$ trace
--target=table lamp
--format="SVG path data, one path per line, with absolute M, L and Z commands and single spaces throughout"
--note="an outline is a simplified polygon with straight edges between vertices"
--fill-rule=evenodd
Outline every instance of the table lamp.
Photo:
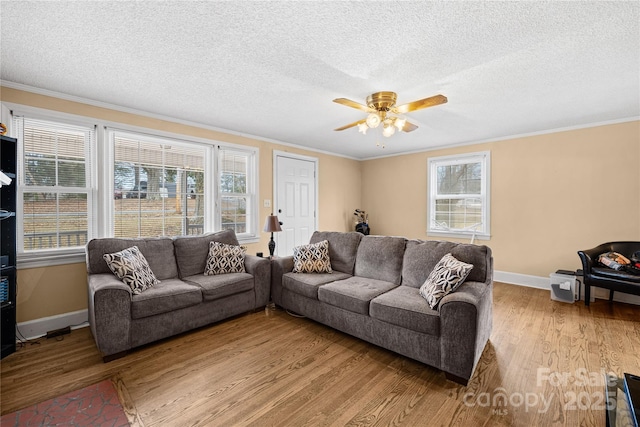
M 270 257 L 273 257 L 275 249 L 276 244 L 273 238 L 273 233 L 282 231 L 281 226 L 280 228 L 281 223 L 279 222 L 278 217 L 272 214 L 267 216 L 263 232 L 270 232 L 271 236 L 270 240 L 268 244 L 270 255 Z

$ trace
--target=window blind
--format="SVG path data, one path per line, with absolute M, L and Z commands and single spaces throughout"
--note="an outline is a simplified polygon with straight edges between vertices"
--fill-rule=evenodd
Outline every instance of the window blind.
M 113 232 L 115 237 L 143 237 L 200 234 L 204 232 L 205 199 L 207 195 L 204 178 L 205 160 L 208 150 L 203 146 L 198 144 L 159 138 L 147 135 L 115 130 L 111 130 L 110 134 L 114 152 L 114 199 Z
M 18 242 L 19 252 L 25 253 L 57 249 L 82 247 L 93 236 L 94 212 L 92 208 L 94 192 L 91 176 L 93 165 L 91 151 L 96 144 L 96 135 L 95 126 L 79 125 L 56 122 L 14 115 L 14 124 L 19 142 L 18 183 L 18 196 L 22 209 L 18 219 L 19 235 Z

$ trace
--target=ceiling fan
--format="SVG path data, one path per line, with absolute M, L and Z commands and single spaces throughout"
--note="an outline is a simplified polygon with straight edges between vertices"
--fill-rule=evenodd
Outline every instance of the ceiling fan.
M 363 119 L 335 129 L 335 131 L 341 131 L 358 125 L 359 132 L 365 134 L 369 128 L 375 128 L 382 124 L 383 126 L 383 135 L 389 137 L 395 133 L 396 127 L 399 131 L 410 132 L 419 127 L 409 122 L 404 118 L 396 116 L 425 108 L 439 105 L 447 102 L 447 98 L 441 94 L 397 106 L 396 105 L 397 96 L 396 92 L 384 91 L 371 94 L 366 99 L 366 106 L 351 100 L 344 98 L 339 98 L 332 100 L 334 102 L 369 113 L 367 117 Z

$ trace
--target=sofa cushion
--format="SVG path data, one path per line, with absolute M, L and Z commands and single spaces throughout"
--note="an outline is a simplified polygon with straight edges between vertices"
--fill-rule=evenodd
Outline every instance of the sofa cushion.
M 187 276 L 184 280 L 190 283 L 196 284 L 202 288 L 203 297 L 205 301 L 213 300 L 254 289 L 254 280 L 253 276 L 247 273 L 230 273 L 210 276 L 201 275 Z
M 202 293 L 199 287 L 184 282 L 178 279 L 168 279 L 162 281 L 155 286 L 138 295 L 133 295 L 131 303 L 131 315 L 133 319 L 138 319 L 176 310 L 198 304 L 202 302 Z
M 379 320 L 411 330 L 435 336 L 439 336 L 440 332 L 440 319 L 438 311 L 431 308 L 426 301 L 419 293 L 419 289 L 407 286 L 399 286 L 373 299 L 370 305 L 370 316 Z
M 159 283 L 159 281 L 154 274 L 149 265 L 145 257 L 140 252 L 137 245 L 118 252 L 103 255 L 104 259 L 111 270 L 121 281 L 130 287 L 134 295 L 140 294 L 147 289 Z
M 459 261 L 449 253 L 441 259 L 431 272 L 423 285 L 419 289 L 420 295 L 424 297 L 431 308 L 435 308 L 443 297 L 450 293 L 454 292 L 465 280 L 475 266 Z
M 330 283 L 319 287 L 318 292 L 318 299 L 323 302 L 352 312 L 369 315 L 369 304 L 372 299 L 396 287 L 396 284 L 390 282 L 373 279 L 354 276 L 350 278 Z
M 162 281 L 166 279 L 178 277 L 178 270 L 174 253 L 174 243 L 172 239 L 167 237 L 162 237 L 158 238 L 107 238 L 93 239 L 87 243 L 86 251 L 87 259 L 87 268 L 89 274 L 112 273 L 107 264 L 103 258 L 104 254 L 114 253 L 133 246 L 137 246 L 146 259 L 151 269 L 157 278 Z
M 206 275 L 214 275 L 232 273 L 245 273 L 245 268 L 244 259 L 246 250 L 242 247 L 234 245 L 230 245 L 214 241 L 210 243 L 210 247 L 204 273 Z
M 204 273 L 210 246 L 210 242 L 215 241 L 231 245 L 239 246 L 234 230 L 225 230 L 223 231 L 195 236 L 181 236 L 174 238 L 175 252 L 175 256 L 181 278 Z
M 293 248 L 293 258 L 294 262 L 293 273 L 331 273 L 332 271 L 328 250 L 329 244 L 327 240 L 322 241 L 317 243 L 298 246 Z
M 329 255 L 332 269 L 336 271 L 353 275 L 354 268 L 357 250 L 360 242 L 363 236 L 361 233 L 353 232 L 326 232 L 315 231 L 311 237 L 310 242 L 311 244 L 326 240 L 329 242 Z
M 403 256 L 405 249 L 405 239 L 401 237 L 373 236 L 364 236 L 359 244 L 356 257 L 354 272 L 354 276 L 379 280 L 392 283 L 398 285 L 401 283 L 401 274 L 402 270 Z
M 474 265 L 473 269 L 467 278 L 470 281 L 486 282 L 491 274 L 491 266 L 487 265 L 491 256 L 491 251 L 487 246 L 466 244 L 442 241 L 407 240 L 402 271 L 402 284 L 418 288 L 423 284 L 433 269 L 445 254 L 450 253 L 457 259 L 463 262 Z
M 331 273 L 287 273 L 283 275 L 282 286 L 292 292 L 305 296 L 305 297 L 317 300 L 318 298 L 318 288 L 322 285 L 338 280 L 342 280 L 351 277 L 351 275 L 335 271 Z

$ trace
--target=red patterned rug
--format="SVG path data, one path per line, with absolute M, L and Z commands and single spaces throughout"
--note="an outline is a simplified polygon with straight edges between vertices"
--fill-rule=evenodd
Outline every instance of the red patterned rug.
M 3 415 L 0 419 L 0 426 L 5 427 L 13 426 L 17 427 L 36 426 L 90 426 L 95 427 L 110 426 L 114 427 L 125 426 L 131 426 L 118 397 L 118 393 L 110 379 L 60 396 L 10 414 Z

